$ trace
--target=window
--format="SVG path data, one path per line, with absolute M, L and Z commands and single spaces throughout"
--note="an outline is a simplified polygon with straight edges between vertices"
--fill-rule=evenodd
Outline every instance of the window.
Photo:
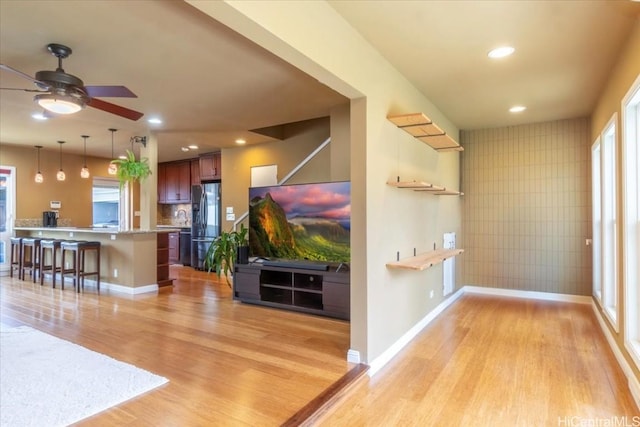
M 622 102 L 622 117 L 623 179 L 623 206 L 624 212 L 623 235 L 623 269 L 625 289 L 625 345 L 636 365 L 640 370 L 640 286 L 639 282 L 640 248 L 640 171 L 640 115 L 640 77 L 638 77 L 625 97 Z
M 11 166 L 0 166 L 0 273 L 8 272 L 10 268 L 10 254 L 7 252 L 10 247 L 9 239 L 13 234 L 13 220 L 15 217 L 15 174 L 15 168 Z
M 602 227 L 601 214 L 601 176 L 600 172 L 601 162 L 601 156 L 600 137 L 594 143 L 592 149 L 592 180 L 593 214 L 592 212 L 593 220 L 593 294 L 596 299 L 602 303 L 602 267 L 601 263 L 602 257 L 601 244 L 601 231 Z
M 93 183 L 93 227 L 118 227 L 120 215 L 120 195 L 119 184 L 117 180 L 113 180 L 95 177 Z
M 592 163 L 594 244 L 593 260 L 594 268 L 594 294 L 600 303 L 606 316 L 616 331 L 618 331 L 618 315 L 617 230 L 616 165 L 616 125 L 617 115 L 614 115 L 606 126 L 598 141 L 594 145 L 592 151 L 593 165 Z

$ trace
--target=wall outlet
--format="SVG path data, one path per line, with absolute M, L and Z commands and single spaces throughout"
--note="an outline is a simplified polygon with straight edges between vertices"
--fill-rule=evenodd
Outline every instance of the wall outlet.
M 110 234 L 110 239 L 112 240 L 116 240 L 116 236 L 117 235 L 113 234 L 111 236 Z
M 117 278 L 118 276 L 118 270 L 116 269 L 115 268 L 113 274 L 114 278 Z
M 433 299 L 434 297 L 434 290 L 431 290 L 429 294 L 430 298 Z

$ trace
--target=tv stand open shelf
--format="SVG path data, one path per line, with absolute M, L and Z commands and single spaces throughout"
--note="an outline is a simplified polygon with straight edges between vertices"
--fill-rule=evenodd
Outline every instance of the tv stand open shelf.
M 321 271 L 294 267 L 283 267 L 258 263 L 236 264 L 233 283 L 234 299 L 244 302 L 333 317 L 348 320 L 350 316 L 350 274 L 346 271 L 340 271 L 337 266 L 331 266 L 326 270 Z
M 456 248 L 454 249 L 439 249 L 396 261 L 394 262 L 390 262 L 386 264 L 387 268 L 398 269 L 407 269 L 420 271 L 442 262 L 447 259 L 458 255 L 464 252 L 464 250 Z
M 393 182 L 391 181 L 386 184 L 397 188 L 410 189 L 416 191 L 421 191 L 428 192 L 435 195 L 457 195 L 461 196 L 465 193 L 455 190 L 450 190 L 445 187 L 435 185 L 422 181 L 415 181 Z

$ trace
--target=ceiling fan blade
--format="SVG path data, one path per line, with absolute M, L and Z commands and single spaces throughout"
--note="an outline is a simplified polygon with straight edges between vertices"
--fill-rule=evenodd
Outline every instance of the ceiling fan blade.
M 130 109 L 107 102 L 96 98 L 91 98 L 88 103 L 89 106 L 97 109 L 117 115 L 131 120 L 136 121 L 141 118 L 144 114 Z
M 31 81 L 40 87 L 44 89 L 46 88 L 50 88 L 50 85 L 44 82 L 35 79 L 29 75 L 4 64 L 0 64 L 0 69 L 3 69 L 7 71 L 12 72 L 26 79 Z
M 45 90 L 32 89 L 16 88 L 8 88 L 0 87 L 0 90 L 8 90 L 21 91 L 30 92 L 45 93 L 49 93 L 49 91 Z
M 124 86 L 83 86 L 90 97 L 120 97 L 137 98 L 137 96 L 127 88 Z

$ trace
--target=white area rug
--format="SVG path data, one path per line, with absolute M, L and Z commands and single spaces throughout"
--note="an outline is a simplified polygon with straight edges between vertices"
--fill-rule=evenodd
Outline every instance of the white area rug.
M 30 426 L 66 426 L 114 406 L 168 382 L 167 379 L 64 340 L 55 337 L 26 326 L 11 328 L 0 328 L 0 425 L 9 427 Z

